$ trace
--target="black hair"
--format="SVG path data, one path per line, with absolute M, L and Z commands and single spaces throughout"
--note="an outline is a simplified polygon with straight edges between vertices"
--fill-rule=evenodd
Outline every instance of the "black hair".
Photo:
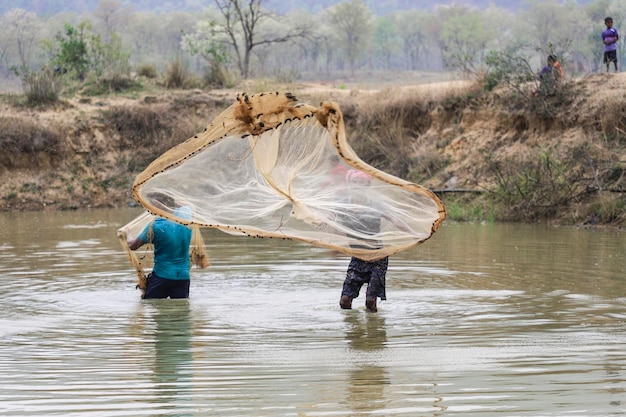
M 613 22 L 611 21 L 613 21 L 612 17 L 606 17 L 604 20 L 605 23 L 609 21 Z
M 164 206 L 169 209 L 172 209 L 176 207 L 175 199 L 168 195 L 164 193 L 160 192 L 152 192 L 147 195 L 149 199 L 160 203 Z

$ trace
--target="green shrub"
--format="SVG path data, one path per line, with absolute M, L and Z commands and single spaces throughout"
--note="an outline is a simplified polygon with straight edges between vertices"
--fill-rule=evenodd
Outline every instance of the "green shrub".
M 520 221 L 533 221 L 553 217 L 564 207 L 574 202 L 587 192 L 588 185 L 585 170 L 577 164 L 578 160 L 570 155 L 558 155 L 556 148 L 548 147 L 538 150 L 533 154 L 527 156 L 500 158 L 495 158 L 489 155 L 485 159 L 486 170 L 495 177 L 496 185 L 491 191 L 494 197 L 494 201 L 501 207 L 507 209 L 502 214 L 505 220 Z
M 138 76 L 142 76 L 149 79 L 154 79 L 158 77 L 158 73 L 156 68 L 154 65 L 150 64 L 142 64 L 137 67 L 136 71 Z
M 64 27 L 64 31 L 56 34 L 55 38 L 57 42 L 57 46 L 56 53 L 51 62 L 59 72 L 70 75 L 71 77 L 83 80 L 87 74 L 90 63 L 89 50 L 88 52 L 89 42 L 89 37 L 85 32 L 89 27 L 88 22 L 84 22 L 75 27 L 66 22 Z

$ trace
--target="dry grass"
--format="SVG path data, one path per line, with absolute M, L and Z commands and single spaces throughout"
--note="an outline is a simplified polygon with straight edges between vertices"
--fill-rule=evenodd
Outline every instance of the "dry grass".
M 0 117 L 0 149 L 0 169 L 8 170 L 35 167 L 39 168 L 55 166 L 64 158 L 66 150 L 66 142 L 59 127 L 55 125 L 44 126 L 31 119 L 20 117 Z
M 186 64 L 179 60 L 175 60 L 168 65 L 166 71 L 164 82 L 166 88 L 171 89 L 192 88 L 194 83 L 194 79 Z
M 433 113 L 436 107 L 455 101 L 464 101 L 474 90 L 473 84 L 465 82 L 439 83 L 404 89 L 390 88 L 367 95 L 360 95 L 352 101 L 352 106 L 346 106 L 344 112 L 347 124 L 348 136 L 356 152 L 367 162 L 378 168 L 396 175 L 416 182 L 431 177 L 445 166 L 446 158 L 439 149 L 444 145 L 433 141 L 426 134 L 433 125 Z
M 104 122 L 113 132 L 112 137 L 117 139 L 117 147 L 120 152 L 129 151 L 128 168 L 134 171 L 142 168 L 161 154 L 175 145 L 194 135 L 194 127 L 181 113 L 172 111 L 169 104 L 156 104 L 151 105 L 113 106 L 103 112 Z

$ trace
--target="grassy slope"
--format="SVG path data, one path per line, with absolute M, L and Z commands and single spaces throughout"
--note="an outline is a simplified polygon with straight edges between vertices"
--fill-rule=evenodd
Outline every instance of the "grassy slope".
M 278 86 L 258 81 L 240 88 L 249 92 L 283 89 L 293 92 L 301 101 L 315 105 L 324 100 L 337 101 L 343 110 L 348 134 L 355 149 L 368 163 L 391 173 L 440 191 L 452 218 L 577 223 L 594 222 L 620 226 L 624 220 L 624 160 L 626 101 L 626 74 L 598 75 L 569 83 L 564 95 L 539 101 L 522 99 L 505 90 L 487 93 L 466 82 L 388 85 L 374 89 L 368 85 L 335 84 Z M 237 91 L 152 91 L 136 92 L 129 96 L 74 97 L 53 108 L 29 109 L 12 103 L 14 99 L 3 99 L 0 121 L 0 141 L 3 151 L 0 161 L 0 210 L 66 209 L 84 207 L 118 207 L 133 203 L 128 191 L 135 175 L 160 153 L 200 130 L 225 107 L 233 102 Z

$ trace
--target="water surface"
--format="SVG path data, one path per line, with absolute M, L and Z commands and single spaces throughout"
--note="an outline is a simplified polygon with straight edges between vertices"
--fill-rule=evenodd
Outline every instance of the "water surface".
M 0 322 L 0 416 L 563 416 L 626 416 L 626 279 L 624 271 L 626 242 L 625 232 L 528 225 L 445 223 L 427 243 L 390 258 L 387 297 L 376 315 L 365 311 L 363 296 L 355 300 L 353 311 L 339 310 L 338 302 L 348 257 L 291 241 L 232 237 L 213 230 L 204 234 L 212 268 L 193 272 L 190 300 L 140 300 L 134 285 L 134 275 L 116 239 L 114 231 L 139 213 L 136 209 L 0 214 L 0 277 L 3 287 Z

